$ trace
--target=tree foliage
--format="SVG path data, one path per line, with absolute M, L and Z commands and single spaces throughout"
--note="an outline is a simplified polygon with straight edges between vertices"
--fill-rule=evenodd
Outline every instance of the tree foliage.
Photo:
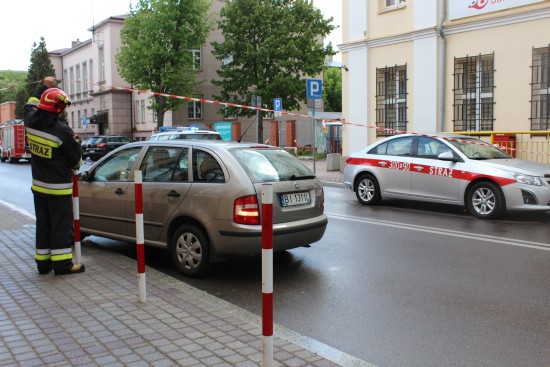
M 6 71 L 0 71 L 0 89 L 5 89 L 0 92 L 0 104 L 8 101 L 15 101 L 18 89 L 25 86 L 27 73 L 23 71 L 13 71 L 10 70 Z
M 331 45 L 324 46 L 322 40 L 336 27 L 331 24 L 333 18 L 324 19 L 320 10 L 314 7 L 311 0 L 233 0 L 226 3 L 220 14 L 221 18 L 219 26 L 225 41 L 212 43 L 215 57 L 222 62 L 222 68 L 218 70 L 219 80 L 214 80 L 213 84 L 222 87 L 221 95 L 217 99 L 248 105 L 252 95 L 261 95 L 264 102 L 271 101 L 275 98 L 282 98 L 285 109 L 290 110 L 299 108 L 300 102 L 306 102 L 305 77 L 314 77 L 322 72 L 326 56 L 336 54 Z M 230 111 L 242 115 L 249 116 L 253 114 L 253 110 Z
M 55 76 L 55 70 L 49 56 L 46 46 L 45 38 L 41 37 L 38 46 L 35 42 L 31 50 L 30 65 L 28 70 L 26 90 L 27 92 L 27 97 L 34 95 L 36 91 L 41 85 L 43 79 L 48 76 Z
M 205 43 L 211 28 L 208 13 L 210 2 L 206 0 L 139 0 L 127 19 L 121 32 L 121 47 L 116 59 L 120 75 L 128 82 L 142 89 L 149 89 L 155 92 L 166 94 L 185 95 L 192 94 L 197 73 L 195 69 L 191 50 L 200 48 Z M 157 116 L 158 127 L 162 127 L 164 120 L 164 113 L 175 108 L 184 102 L 179 99 L 173 99 L 154 95 L 152 107 Z
M 323 92 L 324 110 L 328 112 L 342 112 L 342 73 L 340 68 L 331 67 L 327 67 L 324 72 L 323 87 Z

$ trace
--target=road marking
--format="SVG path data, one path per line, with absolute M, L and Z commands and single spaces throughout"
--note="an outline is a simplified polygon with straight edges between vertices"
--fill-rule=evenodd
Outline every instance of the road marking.
M 512 246 L 522 247 L 543 250 L 550 251 L 550 244 L 523 240 L 518 239 L 504 238 L 481 234 L 474 234 L 466 232 L 417 225 L 404 223 L 399 223 L 388 221 L 373 219 L 367 219 L 359 217 L 329 213 L 325 213 L 330 219 L 330 217 L 338 219 L 384 226 L 423 232 L 450 236 L 490 242 L 504 244 Z
M 36 219 L 34 215 L 23 209 L 19 207 L 14 204 L 8 202 L 1 199 L 0 200 L 0 204 L 5 206 L 12 210 L 16 211 L 32 219 Z

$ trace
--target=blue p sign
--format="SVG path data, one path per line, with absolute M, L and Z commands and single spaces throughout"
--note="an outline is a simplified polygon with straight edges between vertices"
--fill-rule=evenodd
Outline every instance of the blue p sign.
M 306 92 L 307 98 L 314 99 L 318 99 L 322 98 L 322 80 L 310 79 L 306 79 Z
M 275 98 L 274 101 L 274 110 L 277 111 L 282 111 L 282 98 Z

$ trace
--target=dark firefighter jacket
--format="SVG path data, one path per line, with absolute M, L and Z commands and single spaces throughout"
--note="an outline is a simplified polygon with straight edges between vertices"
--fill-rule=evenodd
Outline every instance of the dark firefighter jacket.
M 72 170 L 79 167 L 82 155 L 81 146 L 74 138 L 74 133 L 68 125 L 60 121 L 57 114 L 36 108 L 37 104 L 36 98 L 31 98 L 24 108 L 24 119 L 28 143 L 32 154 L 31 165 L 33 181 L 32 190 L 35 195 L 46 196 L 61 196 L 72 195 Z

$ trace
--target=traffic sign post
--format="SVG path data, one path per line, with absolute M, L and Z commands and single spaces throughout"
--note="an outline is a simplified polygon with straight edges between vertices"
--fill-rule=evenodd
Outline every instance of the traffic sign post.
M 313 140 L 312 145 L 313 167 L 313 172 L 316 173 L 316 156 L 315 152 L 316 136 L 315 110 L 316 101 L 319 99 L 322 99 L 322 80 L 318 79 L 306 79 L 306 95 L 308 102 L 308 107 L 312 107 L 312 115 L 313 119 L 312 124 L 312 138 Z
M 280 125 L 281 123 L 280 119 L 282 116 L 282 109 L 283 111 L 282 102 L 282 98 L 274 98 L 273 108 L 274 112 L 274 117 L 277 118 L 278 139 L 279 145 L 280 146 L 282 146 L 281 141 L 281 129 Z

